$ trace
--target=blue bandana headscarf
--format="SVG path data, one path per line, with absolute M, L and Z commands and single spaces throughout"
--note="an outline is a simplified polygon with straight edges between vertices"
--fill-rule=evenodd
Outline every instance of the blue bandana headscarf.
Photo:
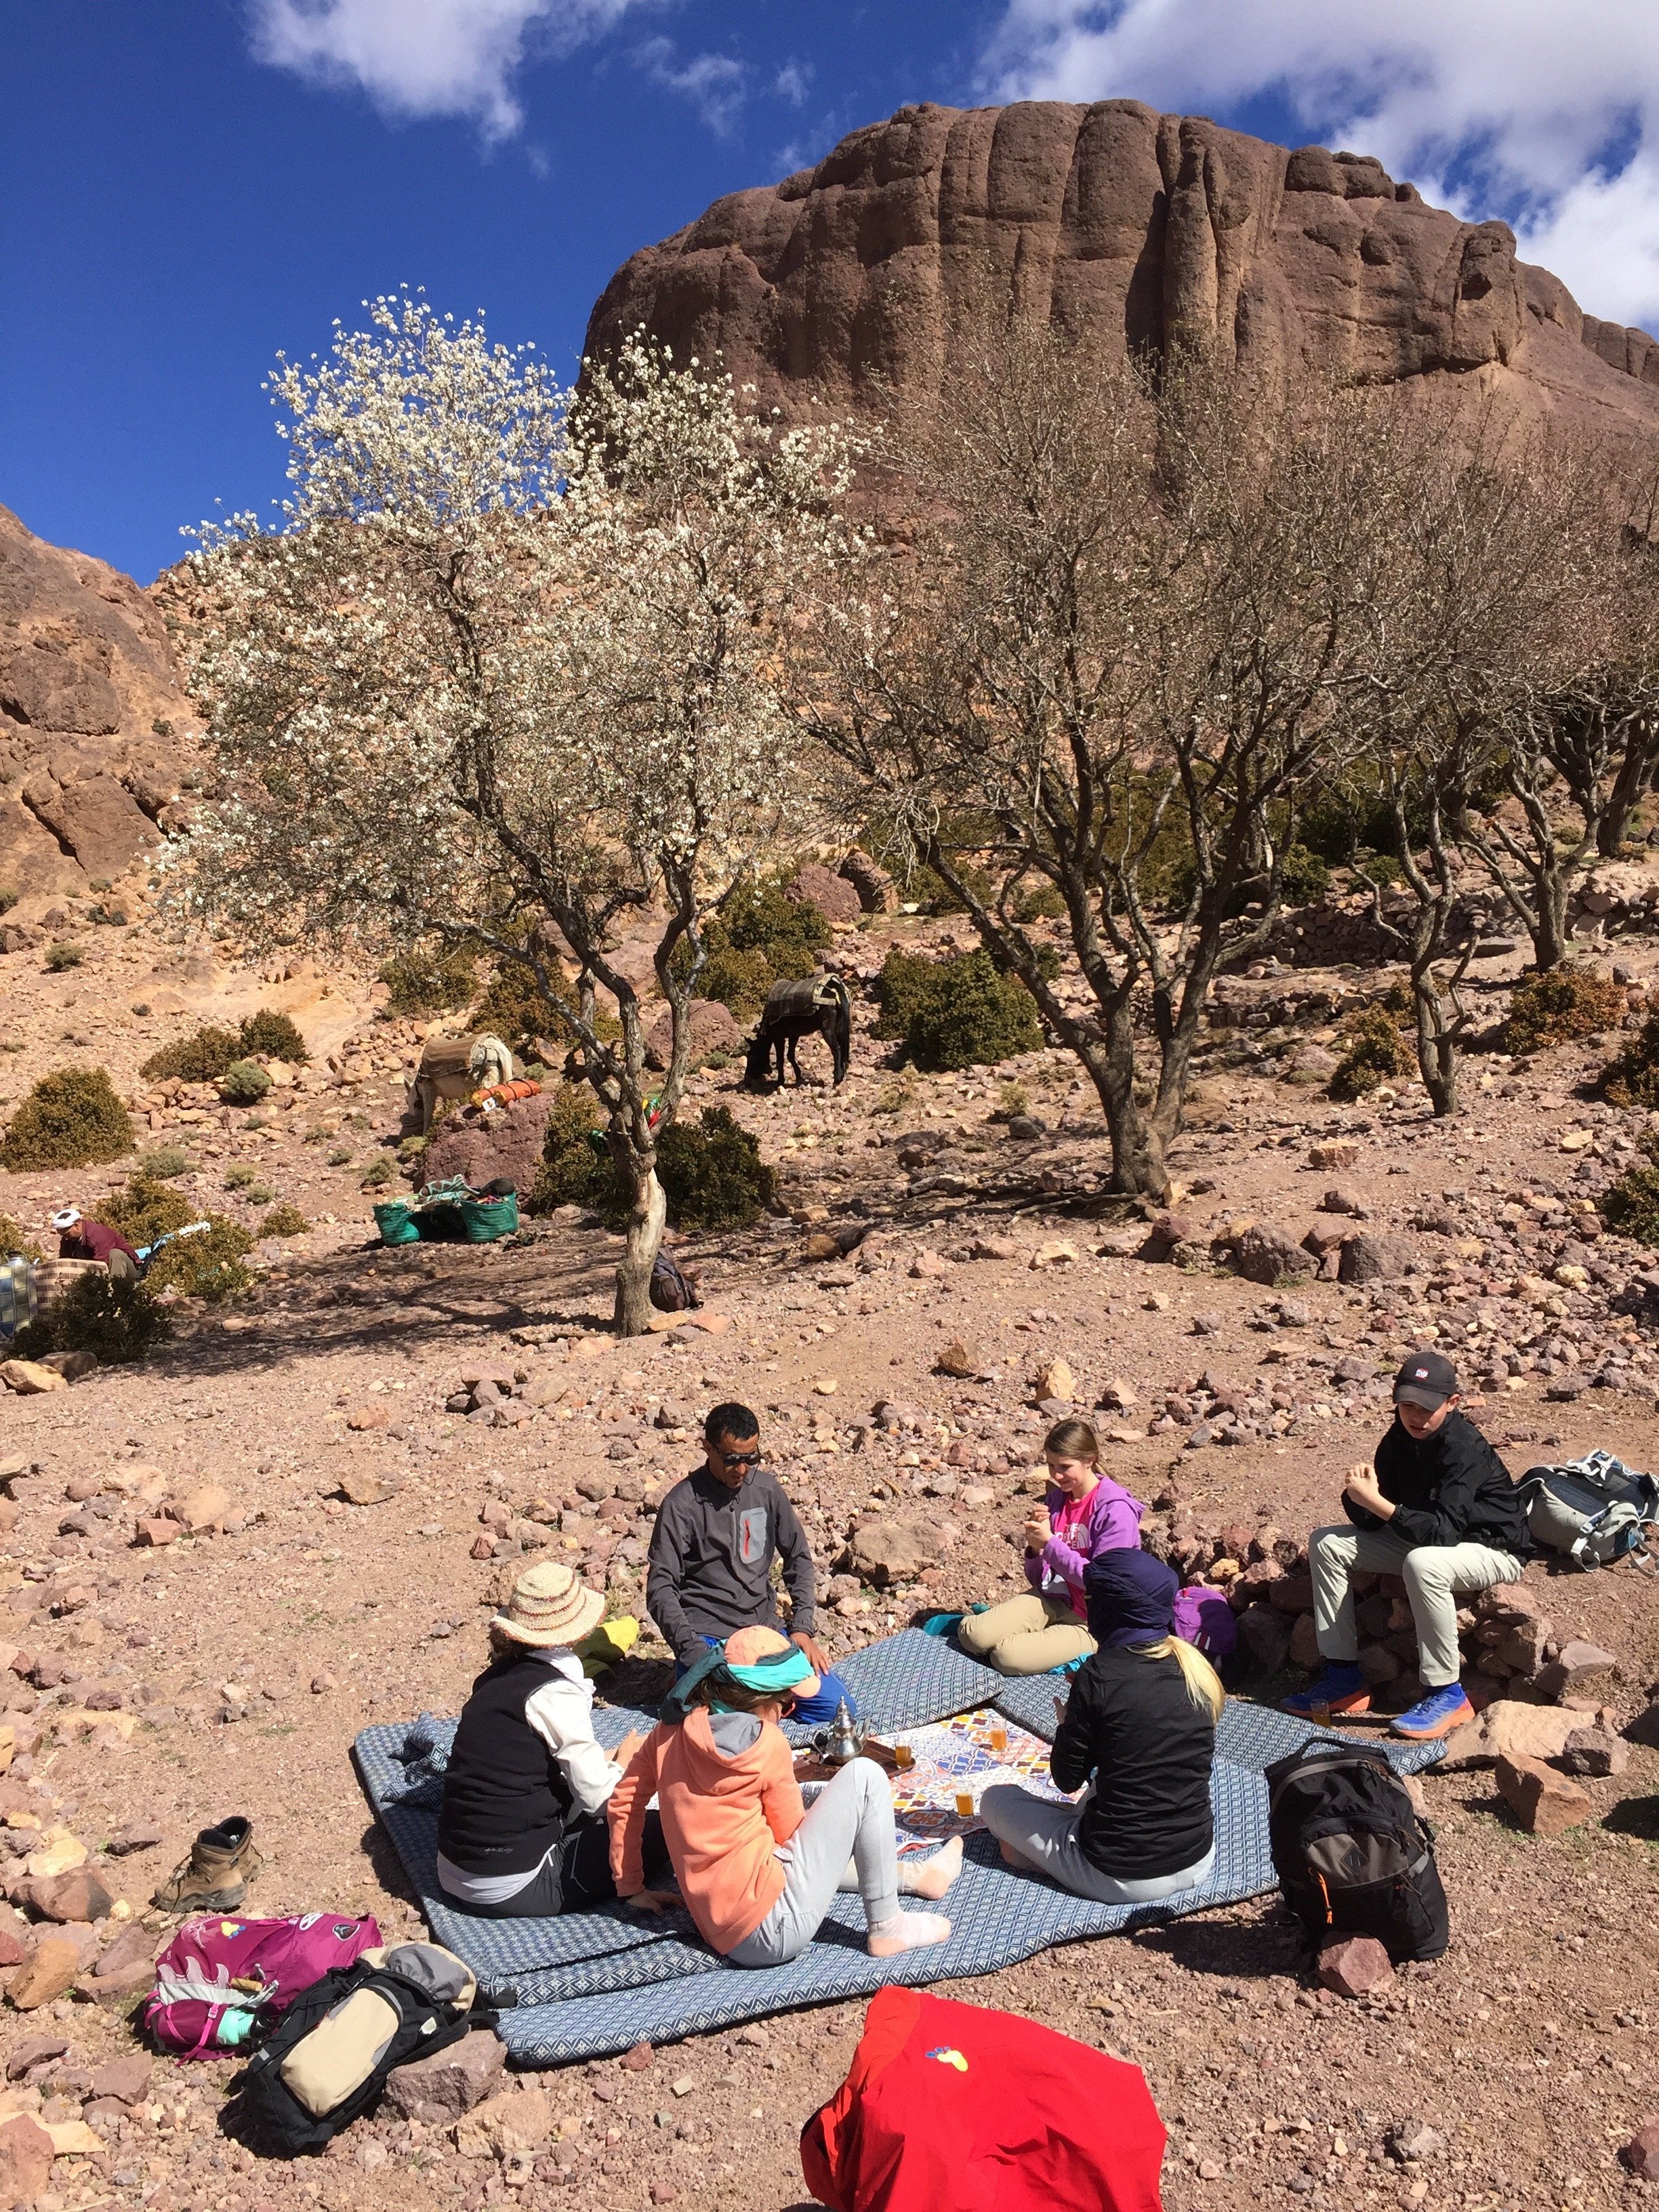
M 1122 1647 L 1153 1644 L 1171 1632 L 1174 1601 L 1182 1585 L 1174 1570 L 1139 1548 L 1120 1547 L 1098 1553 L 1085 1565 L 1084 1577 L 1089 1630 L 1099 1646 Z
M 710 1648 L 672 1687 L 659 1710 L 659 1719 L 673 1725 L 684 1722 L 693 1701 L 692 1693 L 712 1677 L 723 1674 L 750 1690 L 782 1698 L 796 1684 L 812 1675 L 812 1668 L 801 1648 L 791 1642 L 784 1650 L 770 1654 L 751 1664 L 731 1664 L 726 1660 L 724 1644 Z M 716 1695 L 715 1710 L 730 1710 L 720 1705 Z

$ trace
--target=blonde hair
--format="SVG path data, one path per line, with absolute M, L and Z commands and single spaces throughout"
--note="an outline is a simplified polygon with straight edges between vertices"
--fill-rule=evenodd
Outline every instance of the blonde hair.
M 1196 1647 L 1171 1633 L 1151 1645 L 1130 1647 L 1138 1656 L 1154 1660 L 1173 1658 L 1183 1675 L 1189 1695 L 1195 1705 L 1208 1705 L 1213 1722 L 1218 1723 L 1226 1697 L 1223 1686 L 1206 1658 Z

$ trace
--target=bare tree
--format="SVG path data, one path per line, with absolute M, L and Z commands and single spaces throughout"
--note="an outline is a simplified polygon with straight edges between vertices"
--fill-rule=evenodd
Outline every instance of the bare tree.
M 1370 440 L 1362 407 L 1328 387 L 1274 403 L 1208 361 L 1113 364 L 1060 336 L 1024 329 L 963 346 L 928 419 L 899 423 L 900 455 L 915 521 L 886 565 L 884 593 L 863 592 L 825 623 L 830 666 L 809 717 L 843 775 L 842 801 L 935 868 L 965 908 L 997 964 L 1030 989 L 1050 1030 L 1088 1070 L 1109 1121 L 1115 1190 L 1162 1199 L 1206 994 L 1219 967 L 1261 944 L 1277 912 L 1281 860 L 1274 826 L 1312 778 L 1335 773 L 1349 742 L 1344 703 L 1362 677 L 1376 577 L 1369 525 Z M 1018 911 L 1022 889 L 1036 883 L 1058 891 L 1092 1008 L 1076 1012 L 1054 983 Z M 988 895 L 951 828 L 966 814 L 1000 888 Z M 1158 1061 L 1149 1097 L 1139 1087 L 1138 1023 L 1150 1014 Z

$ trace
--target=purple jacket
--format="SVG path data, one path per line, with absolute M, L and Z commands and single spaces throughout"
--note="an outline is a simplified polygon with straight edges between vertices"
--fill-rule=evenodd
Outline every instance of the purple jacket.
M 1078 1549 L 1053 1534 L 1039 1555 L 1026 1554 L 1024 1562 L 1027 1578 L 1035 1590 L 1048 1588 L 1058 1596 L 1057 1584 L 1063 1583 L 1070 1592 L 1081 1593 L 1085 1565 L 1091 1558 L 1108 1549 L 1137 1547 L 1144 1505 L 1120 1485 L 1103 1475 L 1086 1502 L 1086 1516 L 1078 1531 L 1081 1541 Z M 1051 1518 L 1067 1501 L 1058 1486 L 1049 1486 L 1044 1501 Z

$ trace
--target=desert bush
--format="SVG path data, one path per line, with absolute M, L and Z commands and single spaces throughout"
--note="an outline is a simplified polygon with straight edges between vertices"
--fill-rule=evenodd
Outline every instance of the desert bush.
M 1041 884 L 1022 889 L 1013 899 L 1012 910 L 1015 920 L 1023 924 L 1040 920 L 1065 918 L 1066 911 L 1064 897 L 1058 889 L 1051 884 Z
M 258 1234 L 262 1237 L 288 1238 L 307 1234 L 310 1225 L 307 1219 L 299 1209 L 291 1203 L 284 1202 L 273 1206 L 259 1224 Z
M 993 1065 L 1015 1054 L 1040 1048 L 1043 1040 L 1032 1000 L 1024 986 L 999 974 L 987 952 L 981 951 L 939 961 L 896 951 L 889 954 L 877 982 L 880 1013 L 875 1036 L 902 1039 L 908 1056 L 924 1071 L 947 1071 L 977 1065 Z
M 966 911 L 964 902 L 933 867 L 921 862 L 912 871 L 903 887 L 904 902 L 934 917 Z M 988 905 L 994 903 L 994 886 L 988 871 L 977 866 L 958 860 L 956 872 L 980 901 Z
M 1549 1045 L 1570 1042 L 1617 1025 L 1625 1010 L 1625 993 L 1613 980 L 1586 966 L 1564 965 L 1549 970 L 1527 972 L 1513 991 L 1504 1035 L 1505 1048 L 1512 1054 L 1530 1054 Z
M 996 1106 L 990 1117 L 993 1121 L 1006 1121 L 1030 1112 L 1030 1098 L 1026 1087 L 1018 1080 L 1003 1082 Z
M 363 1173 L 362 1182 L 365 1188 L 381 1188 L 392 1181 L 397 1174 L 396 1162 L 388 1155 L 382 1154 L 370 1164 Z
M 162 1236 L 204 1217 L 186 1196 L 143 1170 L 142 1166 L 130 1176 L 125 1187 L 111 1193 L 100 1206 L 100 1218 L 136 1247 L 142 1248 Z
M 258 1171 L 247 1164 L 237 1163 L 225 1169 L 222 1179 L 227 1188 L 233 1190 L 243 1190 L 258 1180 Z
M 615 1174 L 607 1152 L 593 1143 L 599 1109 L 588 1085 L 564 1081 L 556 1088 L 550 1111 L 541 1164 L 527 1206 L 532 1214 L 546 1214 L 561 1206 L 602 1206 L 615 1200 Z
M 276 1198 L 275 1188 L 262 1182 L 256 1182 L 246 1188 L 245 1194 L 246 1203 L 255 1206 L 269 1206 Z
M 8 1214 L 0 1213 L 0 1260 L 9 1260 L 15 1258 L 37 1259 L 42 1256 L 40 1248 L 28 1238 L 16 1220 Z
M 260 1009 L 240 1024 L 239 1041 L 241 1054 L 246 1056 L 263 1056 L 292 1064 L 304 1064 L 311 1058 L 301 1033 L 289 1015 L 270 1009 Z
M 254 1238 L 246 1228 L 223 1216 L 209 1213 L 207 1231 L 172 1240 L 150 1261 L 143 1280 L 156 1290 L 169 1289 L 215 1304 L 252 1288 L 255 1278 L 241 1263 L 253 1246 Z
M 1600 1201 L 1601 1211 L 1610 1229 L 1648 1245 L 1659 1244 L 1659 1135 L 1649 1130 L 1637 1140 L 1646 1161 L 1632 1168 L 1606 1190 Z
M 1659 1012 L 1650 1015 L 1625 1048 L 1606 1065 L 1598 1081 L 1602 1096 L 1615 1105 L 1651 1108 L 1659 1104 Z
M 337 1148 L 327 1155 L 326 1164 L 331 1168 L 340 1168 L 350 1164 L 354 1156 L 349 1149 Z
M 174 1079 L 195 1083 L 216 1081 L 239 1055 L 241 1042 L 236 1031 L 206 1024 L 189 1036 L 159 1048 L 141 1065 L 140 1074 L 152 1082 Z
M 672 1123 L 660 1133 L 656 1168 L 665 1194 L 669 1222 L 677 1227 L 694 1231 L 748 1227 L 772 1206 L 775 1187 L 773 1171 L 761 1159 L 757 1140 L 723 1107 L 704 1108 L 697 1125 Z
M 418 1018 L 450 1012 L 470 1002 L 477 986 L 475 959 L 459 951 L 410 951 L 388 962 L 380 971 L 380 981 L 388 987 L 387 1012 L 394 1016 Z
M 240 1058 L 231 1063 L 219 1079 L 219 1096 L 230 1104 L 247 1106 L 257 1103 L 271 1089 L 271 1077 L 257 1061 Z
M 1291 846 L 1281 860 L 1280 892 L 1283 903 L 1291 906 L 1303 906 L 1320 897 L 1331 886 L 1331 870 L 1323 859 L 1300 843 Z
M 17 1357 L 38 1358 L 46 1353 L 79 1351 L 91 1352 L 103 1364 L 123 1364 L 142 1359 L 167 1339 L 172 1328 L 166 1310 L 158 1304 L 150 1280 L 118 1280 L 101 1272 L 79 1277 L 33 1322 L 17 1332 L 11 1348 Z
M 816 951 L 832 939 L 830 927 L 815 906 L 790 898 L 784 888 L 785 874 L 780 871 L 755 882 L 740 883 L 721 909 L 709 918 L 702 931 L 704 965 L 696 982 L 697 995 L 725 1003 L 738 1021 L 750 1019 L 759 1010 L 773 981 L 814 975 Z M 673 963 L 678 975 L 689 971 L 690 951 L 683 944 L 676 949 Z
M 0 1145 L 0 1164 L 13 1172 L 100 1164 L 120 1158 L 134 1149 L 131 1122 L 105 1069 L 100 1068 L 64 1068 L 44 1076 L 21 1103 Z
M 137 1171 L 159 1180 L 168 1180 L 188 1171 L 192 1164 L 189 1153 L 179 1146 L 159 1146 L 154 1151 L 141 1157 L 136 1164 Z
M 46 955 L 46 965 L 48 970 L 55 973 L 74 969 L 83 963 L 85 957 L 84 948 L 71 941 L 60 941 L 50 945 Z
M 1390 1013 L 1383 1006 L 1371 1006 L 1348 1018 L 1343 1035 L 1344 1053 L 1328 1082 L 1328 1095 L 1335 1101 L 1351 1103 L 1365 1096 L 1388 1079 L 1407 1073 L 1413 1066 L 1408 1048 Z

